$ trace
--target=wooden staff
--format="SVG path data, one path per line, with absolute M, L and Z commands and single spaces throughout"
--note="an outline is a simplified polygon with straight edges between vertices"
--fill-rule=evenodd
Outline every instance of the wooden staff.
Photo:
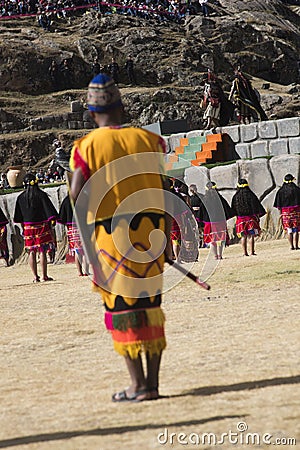
M 196 283 L 204 289 L 209 290 L 210 290 L 211 287 L 206 282 L 199 280 L 201 279 L 189 271 L 179 264 L 172 260 L 167 258 L 166 261 L 166 262 L 185 275 L 190 279 Z

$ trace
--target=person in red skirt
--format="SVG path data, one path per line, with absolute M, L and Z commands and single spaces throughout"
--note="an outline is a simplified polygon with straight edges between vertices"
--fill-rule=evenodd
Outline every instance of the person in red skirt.
M 58 222 L 66 226 L 67 230 L 67 236 L 69 247 L 69 253 L 75 257 L 75 262 L 78 272 L 78 276 L 87 276 L 89 273 L 89 265 L 85 262 L 85 258 L 80 236 L 79 231 L 73 216 L 73 211 L 69 195 L 67 195 L 60 206 Z M 83 271 L 82 267 L 84 262 L 85 266 Z
M 34 276 L 33 282 L 41 282 L 37 269 L 37 253 L 40 253 L 40 261 L 42 272 L 42 281 L 50 281 L 54 280 L 47 275 L 47 252 L 55 246 L 50 226 L 56 222 L 58 214 L 54 206 L 46 193 L 38 187 L 38 181 L 33 174 L 29 173 L 25 175 L 23 183 L 26 190 L 17 197 L 14 215 L 14 222 L 22 225 L 25 242 L 25 249 L 29 254 L 29 264 Z
M 284 178 L 283 184 L 278 191 L 275 198 L 274 206 L 280 210 L 282 223 L 284 229 L 287 233 L 288 239 L 290 246 L 291 250 L 299 250 L 299 242 L 300 220 L 300 189 L 295 183 L 295 179 L 292 174 L 287 174 Z
M 1 208 L 0 209 L 0 258 L 2 258 L 5 260 L 6 266 L 9 266 L 9 254 L 7 242 L 7 230 L 6 225 L 8 224 L 8 220 L 3 212 Z
M 206 192 L 202 200 L 202 205 L 200 206 L 199 215 L 200 220 L 204 223 L 203 240 L 205 245 L 210 245 L 215 259 L 220 260 L 222 259 L 223 251 L 225 246 L 229 241 L 226 221 L 234 215 L 227 201 L 220 194 L 217 189 L 216 183 L 210 180 L 206 185 Z
M 251 251 L 251 255 L 256 255 L 255 250 L 255 237 L 259 236 L 261 232 L 260 223 L 260 217 L 266 214 L 266 212 L 258 198 L 250 188 L 246 179 L 239 179 L 237 187 L 237 191 L 233 197 L 231 206 L 235 216 L 237 217 L 236 222 L 236 234 L 241 240 L 242 247 L 244 252 L 244 256 L 249 256 L 247 246 L 247 241 L 250 240 Z

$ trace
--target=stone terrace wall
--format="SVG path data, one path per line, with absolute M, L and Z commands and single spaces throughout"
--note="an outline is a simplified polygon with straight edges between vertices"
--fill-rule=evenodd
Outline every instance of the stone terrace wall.
M 77 130 L 82 129 L 91 129 L 95 128 L 95 125 L 91 119 L 88 111 L 84 109 L 80 102 L 74 100 L 71 104 L 71 110 L 69 113 L 48 115 L 27 120 L 22 122 L 22 121 L 0 108 L 0 134 L 13 134 L 18 132 L 35 131 L 58 129 L 66 130 L 67 129 Z
M 300 117 L 291 118 L 254 123 L 247 125 L 237 125 L 217 128 L 216 132 L 220 133 L 225 133 L 229 135 L 231 139 L 231 155 L 230 159 L 251 159 L 266 156 L 273 156 L 293 154 L 300 154 Z M 169 152 L 175 151 L 175 147 L 180 146 L 180 138 L 211 134 L 211 131 L 199 130 L 195 130 L 187 133 L 174 134 L 165 138 L 168 144 Z

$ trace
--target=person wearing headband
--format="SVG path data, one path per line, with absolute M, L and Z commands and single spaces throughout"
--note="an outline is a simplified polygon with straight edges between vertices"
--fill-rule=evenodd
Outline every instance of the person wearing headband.
M 37 267 L 37 253 L 39 253 L 42 272 L 42 281 L 52 281 L 53 279 L 48 276 L 47 269 L 47 252 L 55 250 L 55 245 L 52 232 L 51 227 L 56 221 L 58 214 L 48 195 L 38 187 L 38 180 L 34 174 L 29 173 L 25 175 L 23 182 L 25 189 L 17 198 L 14 214 L 14 222 L 22 225 L 25 244 L 25 249 L 29 254 L 29 264 L 34 276 L 33 282 L 37 283 L 41 281 Z
M 147 130 L 122 126 L 123 118 L 123 108 L 120 92 L 113 79 L 101 72 L 89 84 L 87 98 L 88 109 L 98 128 L 75 142 L 71 154 L 70 165 L 73 172 L 71 187 L 71 196 L 75 206 L 77 221 L 83 240 L 83 245 L 93 269 L 93 288 L 100 293 L 105 307 L 105 322 L 107 330 L 111 333 L 115 351 L 124 357 L 131 380 L 129 387 L 112 395 L 112 402 L 135 402 L 156 399 L 159 395 L 159 372 L 162 353 L 166 346 L 164 327 L 164 315 L 161 308 L 162 294 L 162 277 L 165 254 L 171 258 L 170 227 L 170 218 L 165 212 L 163 175 L 165 144 L 161 137 Z M 146 361 L 146 371 L 142 359 L 144 352 Z
M 278 208 L 281 214 L 281 219 L 283 228 L 287 234 L 287 235 L 291 250 L 298 250 L 299 248 L 300 215 L 300 189 L 295 183 L 296 180 L 293 175 L 287 174 L 284 178 L 282 186 L 279 189 L 276 194 L 274 202 L 274 207 Z
M 223 259 L 223 252 L 225 245 L 229 243 L 227 227 L 227 220 L 234 216 L 228 203 L 222 195 L 218 191 L 216 183 L 210 180 L 206 185 L 206 192 L 202 200 L 199 211 L 199 219 L 204 223 L 203 240 L 205 245 L 210 246 L 213 255 L 216 260 L 220 260 Z
M 250 188 L 246 179 L 239 179 L 237 186 L 237 192 L 233 195 L 231 206 L 236 217 L 236 234 L 241 240 L 244 256 L 249 256 L 247 245 L 247 241 L 250 240 L 250 247 L 251 255 L 256 255 L 255 250 L 255 237 L 260 235 L 261 231 L 260 224 L 260 217 L 266 214 L 266 212 L 258 198 Z

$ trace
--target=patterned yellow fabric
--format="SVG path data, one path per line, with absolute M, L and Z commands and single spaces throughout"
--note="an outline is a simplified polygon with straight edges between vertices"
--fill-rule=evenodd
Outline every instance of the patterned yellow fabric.
M 86 136 L 75 142 L 72 151 L 70 162 L 71 170 L 81 167 L 85 177 L 89 178 L 88 197 L 88 211 L 87 220 L 89 224 L 112 217 L 116 214 L 122 215 L 127 213 L 138 212 L 145 204 L 145 211 L 158 212 L 158 209 L 164 212 L 164 199 L 161 175 L 164 171 L 163 151 L 164 142 L 161 137 L 144 129 L 103 127 L 92 131 Z M 130 195 L 130 202 L 124 202 Z M 117 209 L 123 201 L 122 207 L 119 211 Z M 154 188 L 160 190 L 155 192 L 155 197 L 153 193 Z
M 97 226 L 92 238 L 93 242 L 93 246 L 97 249 L 99 267 L 101 267 L 101 278 L 97 280 L 94 286 L 94 291 L 100 291 L 103 301 L 110 310 L 114 309 L 117 295 L 122 295 L 125 303 L 129 306 L 137 306 L 140 297 L 148 297 L 151 305 L 153 304 L 156 296 L 162 292 L 164 256 L 164 243 L 162 235 L 152 242 L 153 246 L 150 249 L 149 235 L 154 229 L 153 222 L 147 217 L 143 217 L 137 230 L 133 230 L 129 227 L 129 234 L 130 242 L 128 243 L 126 239 L 126 235 L 128 231 L 128 224 L 122 219 L 111 234 L 106 233 L 104 226 Z M 136 250 L 146 262 L 141 263 L 136 261 L 133 254 Z M 163 233 L 164 229 L 164 219 L 163 215 L 159 221 L 159 228 Z M 120 243 L 120 247 L 116 245 L 116 242 Z

